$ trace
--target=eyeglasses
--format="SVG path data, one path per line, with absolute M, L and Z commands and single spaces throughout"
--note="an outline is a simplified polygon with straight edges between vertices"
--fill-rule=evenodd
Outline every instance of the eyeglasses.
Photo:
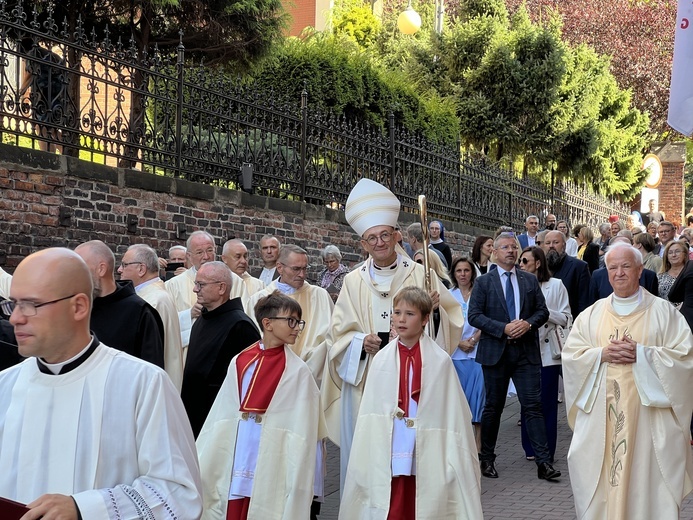
M 214 256 L 215 252 L 214 248 L 209 248 L 205 250 L 198 250 L 193 252 L 192 254 L 197 257 L 205 256 L 205 252 L 208 256 Z
M 684 251 L 678 250 L 671 250 L 666 254 L 671 255 L 676 255 L 685 254 Z
M 290 328 L 293 329 L 297 327 L 299 331 L 303 331 L 306 323 L 304 320 L 298 320 L 292 317 L 271 317 L 267 319 L 274 320 L 285 320 Z
M 515 251 L 520 249 L 519 248 L 517 245 L 502 245 L 504 246 L 499 246 L 498 249 L 502 251 L 515 250 Z
M 384 232 L 379 235 L 371 235 L 364 239 L 369 245 L 373 246 L 377 245 L 379 240 L 386 244 L 391 242 L 391 241 L 395 233 Z
M 18 308 L 21 314 L 26 317 L 32 317 L 37 315 L 37 309 L 41 307 L 69 299 L 77 295 L 77 293 L 65 297 L 42 303 L 37 303 L 30 301 L 26 301 L 20 300 L 18 301 L 11 299 L 0 301 L 0 309 L 4 314 L 8 316 L 12 314 L 15 308 Z
M 206 286 L 212 284 L 225 283 L 221 281 L 201 282 L 196 282 L 198 281 L 194 282 L 194 287 L 196 287 L 200 289 L 202 289 Z
M 145 263 L 136 261 L 134 262 L 121 262 L 120 266 L 124 269 L 126 267 L 130 265 L 138 264 L 142 265 Z
M 295 274 L 297 274 L 301 272 L 306 273 L 310 267 L 310 266 L 301 267 L 297 266 L 289 266 L 285 264 L 280 264 L 284 267 L 288 269 Z
M 526 264 L 530 263 L 529 262 L 528 258 L 524 257 L 520 259 L 521 263 L 526 265 Z

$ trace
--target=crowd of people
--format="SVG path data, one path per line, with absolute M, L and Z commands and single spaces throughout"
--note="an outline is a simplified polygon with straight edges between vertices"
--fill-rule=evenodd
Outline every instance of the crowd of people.
M 192 232 L 184 246 L 173 246 L 164 259 L 144 243 L 130 246 L 119 262 L 107 244 L 94 239 L 72 250 L 54 247 L 28 255 L 11 276 L 0 269 L 1 320 L 0 427 L 0 518 L 45 519 L 155 518 L 220 519 L 318 518 L 325 491 L 327 437 L 340 447 L 340 519 L 482 518 L 480 478 L 501 478 L 495 466 L 500 422 L 509 391 L 517 394 L 521 406 L 520 434 L 526 458 L 535 462 L 539 480 L 554 481 L 562 477 L 556 454 L 559 401 L 564 400 L 573 435 L 568 460 L 578 518 L 677 518 L 681 501 L 693 488 L 690 427 L 693 410 L 693 266 L 692 231 L 680 231 L 655 209 L 637 219 L 605 221 L 597 230 L 559 220 L 552 214 L 527 216 L 523 234 L 507 227 L 476 238 L 469 255 L 457 254 L 446 241 L 443 222 L 432 220 L 425 231 L 419 222 L 399 230 L 400 202 L 385 186 L 363 178 L 349 194 L 344 213 L 367 255 L 363 262 L 347 268 L 338 247 L 329 244 L 320 254 L 324 267 L 312 284 L 308 282 L 310 255 L 297 244 L 284 244 L 269 234 L 259 241 L 262 268 L 251 273 L 248 245 L 238 238 L 225 241 L 218 260 L 216 239 L 204 230 Z

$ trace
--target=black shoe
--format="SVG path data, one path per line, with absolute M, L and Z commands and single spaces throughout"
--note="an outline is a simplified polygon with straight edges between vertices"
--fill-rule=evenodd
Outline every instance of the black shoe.
M 495 465 L 493 461 L 483 461 L 483 459 L 480 463 L 481 474 L 488 478 L 498 478 L 498 474 L 495 468 Z
M 561 472 L 553 468 L 551 464 L 547 462 L 538 465 L 538 478 L 550 481 L 553 481 L 561 476 Z

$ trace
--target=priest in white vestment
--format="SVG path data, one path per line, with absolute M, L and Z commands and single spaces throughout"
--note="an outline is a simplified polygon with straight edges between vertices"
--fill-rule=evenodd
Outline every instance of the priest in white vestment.
M 205 263 L 216 260 L 216 247 L 213 236 L 207 232 L 198 230 L 192 233 L 186 242 L 187 253 L 191 266 L 187 271 L 165 282 L 166 289 L 172 296 L 178 312 L 183 348 L 187 348 L 193 323 L 200 315 L 203 307 L 197 303 L 197 296 L 193 291 L 197 270 Z M 232 272 L 232 283 L 230 299 L 238 297 L 245 301 L 248 295 L 244 284 L 238 275 Z
M 248 265 L 249 255 L 248 250 L 244 243 L 239 239 L 230 239 L 223 245 L 221 258 L 224 263 L 228 266 L 230 270 L 236 274 L 242 279 L 249 297 L 265 288 L 266 283 L 252 276 L 248 272 Z
M 668 302 L 654 296 L 638 285 L 643 266 L 641 253 L 630 245 L 620 243 L 613 246 L 604 257 L 613 294 L 583 311 L 575 322 L 562 353 L 565 398 L 569 424 L 574 432 L 568 456 L 568 462 L 578 519 L 678 519 L 682 500 L 693 490 L 693 460 L 691 454 L 689 427 L 693 410 L 693 336 L 683 316 Z
M 370 362 L 375 354 L 390 341 L 390 317 L 393 297 L 401 288 L 412 285 L 425 288 L 425 272 L 422 266 L 412 261 L 396 243 L 402 238 L 396 229 L 400 206 L 398 199 L 385 187 L 369 179 L 361 179 L 350 193 L 345 209 L 346 220 L 362 238 L 361 245 L 369 254 L 368 260 L 359 268 L 347 274 L 333 312 L 328 341 L 328 355 L 321 390 L 330 439 L 340 446 L 341 472 L 342 484 L 345 475 L 353 433 Z M 459 304 L 431 270 L 432 297 L 435 311 L 431 321 L 436 343 L 450 354 L 457 348 L 463 324 L 462 310 Z
M 254 307 L 259 300 L 277 290 L 295 300 L 300 304 L 307 324 L 291 348 L 308 366 L 316 379 L 316 383 L 320 386 L 323 374 L 327 350 L 327 337 L 332 311 L 334 304 L 330 295 L 325 289 L 308 283 L 305 279 L 308 266 L 308 255 L 305 250 L 295 245 L 289 244 L 281 248 L 277 266 L 281 276 L 264 289 L 249 298 L 246 308 L 246 312 L 255 322 Z
M 157 311 L 164 325 L 164 369 L 179 392 L 182 386 L 184 361 L 186 353 L 183 349 L 178 314 L 172 298 L 166 289 L 163 281 L 158 276 L 158 258 L 156 252 L 150 247 L 144 244 L 134 244 L 128 248 L 122 259 L 118 272 L 121 280 L 132 280 L 137 295 L 144 299 Z
M 20 353 L 28 359 L 0 374 L 0 496 L 26 504 L 32 518 L 91 519 L 198 519 L 202 513 L 201 484 L 192 433 L 179 397 L 168 376 L 158 367 L 101 344 L 88 332 L 93 288 L 89 268 L 75 252 L 61 248 L 51 248 L 30 255 L 17 267 L 11 289 L 11 302 L 5 305 L 11 314 Z

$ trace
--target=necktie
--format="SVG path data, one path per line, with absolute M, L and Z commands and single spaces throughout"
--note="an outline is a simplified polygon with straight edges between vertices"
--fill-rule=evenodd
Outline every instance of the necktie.
M 511 272 L 504 273 L 507 277 L 506 282 L 505 293 L 506 305 L 510 319 L 511 321 L 516 319 L 515 298 L 513 286 L 511 282 Z

